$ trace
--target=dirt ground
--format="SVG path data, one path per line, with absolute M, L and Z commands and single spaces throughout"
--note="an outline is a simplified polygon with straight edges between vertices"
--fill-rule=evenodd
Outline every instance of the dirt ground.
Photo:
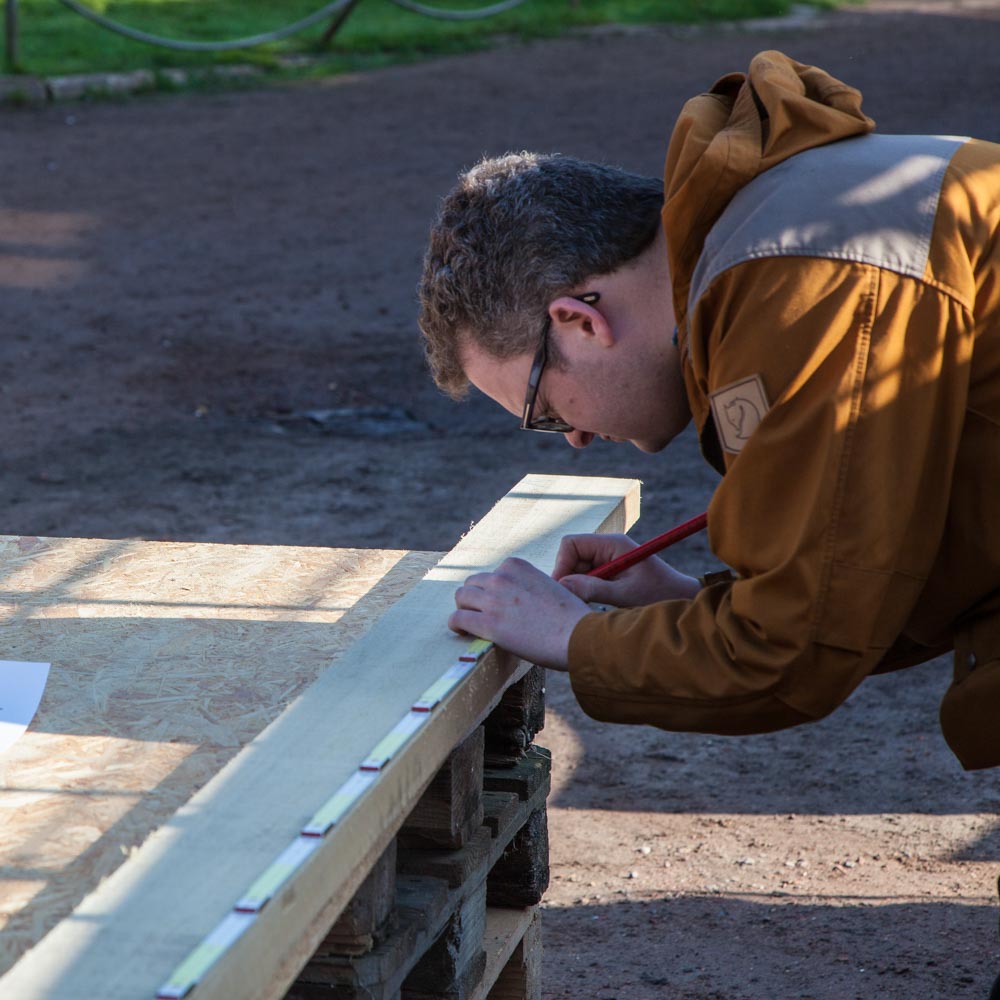
M 683 99 L 774 46 L 859 86 L 881 129 L 1000 137 L 1000 7 L 907 0 L 755 29 L 611 30 L 319 83 L 212 96 L 184 95 L 0 112 L 1 531 L 9 533 L 445 550 L 526 472 L 635 476 L 645 481 L 641 539 L 703 509 L 715 482 L 689 435 L 656 457 L 607 444 L 574 453 L 558 439 L 516 432 L 511 418 L 480 399 L 458 407 L 438 395 L 424 374 L 416 330 L 414 293 L 427 223 L 458 169 L 483 155 L 518 148 L 556 150 L 658 174 L 670 127 Z M 556 772 L 550 815 L 553 876 L 545 911 L 546 998 L 717 1000 L 985 997 L 999 964 L 994 886 L 1000 867 L 1000 787 L 991 772 L 964 774 L 943 744 L 935 718 L 949 669 L 944 661 L 866 683 L 836 714 L 819 724 L 762 738 L 723 739 L 599 725 L 582 716 L 563 677 L 549 678 L 549 721 L 541 741 L 553 750 Z M 714 568 L 703 536 L 679 547 L 675 561 L 687 570 Z

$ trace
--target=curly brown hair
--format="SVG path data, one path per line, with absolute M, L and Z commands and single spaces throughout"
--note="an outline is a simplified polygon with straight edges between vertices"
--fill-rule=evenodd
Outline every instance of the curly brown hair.
M 639 255 L 654 240 L 660 225 L 663 191 L 662 181 L 566 156 L 524 152 L 485 159 L 460 175 L 458 183 L 444 199 L 431 230 L 418 291 L 421 309 L 419 319 L 428 364 L 437 386 L 457 400 L 465 395 L 469 384 L 460 359 L 460 348 L 467 339 L 501 360 L 535 350 L 549 302 L 597 275 L 610 274 Z M 552 343 L 549 363 L 557 365 L 561 362 Z

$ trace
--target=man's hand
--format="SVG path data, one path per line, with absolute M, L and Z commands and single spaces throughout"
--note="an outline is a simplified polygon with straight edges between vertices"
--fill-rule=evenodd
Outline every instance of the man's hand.
M 520 657 L 534 663 L 559 670 L 567 670 L 569 640 L 574 627 L 591 609 L 566 588 L 524 560 L 509 557 L 493 573 L 481 573 L 470 576 L 455 594 L 457 609 L 449 618 L 448 626 L 456 632 L 471 634 L 493 642 Z
M 602 580 L 584 574 L 638 546 L 627 535 L 593 534 L 568 536 L 562 540 L 552 576 L 584 601 L 605 603 L 618 607 L 631 607 L 680 598 L 692 598 L 700 589 L 697 579 L 682 574 L 658 557 L 651 556 L 625 571 L 613 580 Z

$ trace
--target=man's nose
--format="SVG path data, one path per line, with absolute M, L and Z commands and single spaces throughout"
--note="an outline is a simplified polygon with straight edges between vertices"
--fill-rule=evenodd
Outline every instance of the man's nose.
M 575 430 L 563 434 L 565 438 L 572 447 L 581 449 L 587 447 L 595 437 L 594 433 Z

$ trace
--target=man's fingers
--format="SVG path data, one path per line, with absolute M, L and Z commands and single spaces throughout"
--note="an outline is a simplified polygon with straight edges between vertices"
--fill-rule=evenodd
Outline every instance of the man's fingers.
M 502 582 L 496 573 L 477 573 L 467 578 L 463 584 L 455 590 L 455 604 L 460 608 L 466 608 L 480 611 L 485 607 Z
M 454 596 L 456 607 L 460 609 L 470 609 L 477 610 L 481 609 L 485 596 L 485 592 L 480 588 L 465 584 L 456 589 Z
M 608 600 L 604 592 L 608 589 L 606 582 L 590 576 L 575 574 L 560 578 L 559 582 L 577 597 L 586 602 L 599 601 L 597 602 Z
M 563 537 L 552 574 L 553 579 L 560 580 L 566 575 L 584 573 L 606 561 L 603 552 L 608 549 L 608 540 L 605 536 L 595 535 L 576 535 Z
M 553 579 L 560 580 L 569 575 L 586 573 L 598 566 L 635 547 L 636 543 L 626 535 L 597 534 L 565 536 L 561 541 L 552 575 Z
M 476 637 L 493 641 L 493 636 L 488 633 L 486 617 L 479 612 L 460 608 L 450 615 L 447 624 L 451 630 L 463 635 L 472 635 Z
M 576 546 L 576 540 L 578 536 L 566 536 L 561 540 L 552 574 L 553 579 L 559 580 L 568 574 L 579 572 L 586 567 L 579 566 L 579 556 Z
M 487 572 L 480 572 L 467 577 L 462 586 L 467 587 L 473 587 L 483 589 L 488 585 L 495 574 Z
M 589 612 L 587 606 L 566 589 L 523 559 L 506 559 L 495 572 L 470 576 L 455 592 L 456 609 L 449 617 L 447 626 L 459 634 L 474 635 L 492 642 L 523 658 L 558 669 L 566 669 L 569 637 L 577 621 Z

